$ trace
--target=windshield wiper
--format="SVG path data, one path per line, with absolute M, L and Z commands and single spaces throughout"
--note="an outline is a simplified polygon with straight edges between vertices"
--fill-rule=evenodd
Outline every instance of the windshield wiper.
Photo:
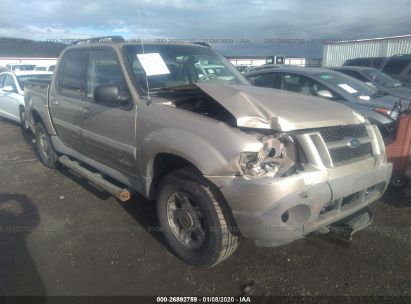
M 198 90 L 198 87 L 192 84 L 186 84 L 184 85 L 180 85 L 176 86 L 166 87 L 151 89 L 150 90 L 151 93 L 161 93 L 174 92 L 189 91 Z

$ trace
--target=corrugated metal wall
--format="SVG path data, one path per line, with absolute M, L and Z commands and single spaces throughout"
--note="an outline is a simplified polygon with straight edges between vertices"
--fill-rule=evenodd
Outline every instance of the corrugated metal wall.
M 340 66 L 348 59 L 367 57 L 384 57 L 399 54 L 411 54 L 411 36 L 406 38 L 390 39 L 384 39 L 360 41 L 352 42 L 329 44 L 324 45 L 323 60 L 323 66 L 333 67 Z

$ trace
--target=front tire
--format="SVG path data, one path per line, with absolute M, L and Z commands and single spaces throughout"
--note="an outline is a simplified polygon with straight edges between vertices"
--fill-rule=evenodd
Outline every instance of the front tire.
M 200 177 L 183 169 L 170 173 L 164 178 L 160 184 L 157 199 L 157 212 L 161 229 L 168 243 L 175 254 L 184 261 L 192 265 L 211 267 L 221 262 L 230 256 L 236 249 L 238 245 L 238 236 L 231 230 L 234 226 L 227 211 L 223 207 L 220 201 L 218 193 Z
M 44 126 L 40 121 L 36 125 L 36 130 L 35 134 L 36 144 L 37 149 L 40 159 L 45 166 L 51 169 L 57 168 L 58 160 L 58 156 L 54 149 L 52 145 L 50 136 L 47 132 Z

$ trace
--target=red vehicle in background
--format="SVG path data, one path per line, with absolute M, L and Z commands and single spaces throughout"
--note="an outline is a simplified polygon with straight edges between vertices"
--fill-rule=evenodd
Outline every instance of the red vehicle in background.
M 409 179 L 407 175 L 407 171 L 410 160 L 411 148 L 411 104 L 408 110 L 400 111 L 397 120 L 397 128 L 395 138 L 394 140 L 386 144 L 386 151 L 388 160 L 393 163 L 393 172 L 391 180 L 391 186 L 395 188 L 403 188 L 408 185 Z M 400 110 L 402 105 L 399 105 Z

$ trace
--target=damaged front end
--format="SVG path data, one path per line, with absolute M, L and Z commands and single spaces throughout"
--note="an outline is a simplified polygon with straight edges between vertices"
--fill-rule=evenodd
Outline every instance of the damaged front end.
M 301 164 L 303 157 L 301 149 L 297 141 L 291 134 L 285 133 L 280 133 L 268 134 L 268 132 L 258 132 L 255 130 L 242 130 L 256 138 L 261 144 L 261 149 L 258 151 L 245 151 L 240 154 L 239 163 L 242 173 L 246 178 L 269 177 L 283 177 L 298 173 L 302 168 Z

